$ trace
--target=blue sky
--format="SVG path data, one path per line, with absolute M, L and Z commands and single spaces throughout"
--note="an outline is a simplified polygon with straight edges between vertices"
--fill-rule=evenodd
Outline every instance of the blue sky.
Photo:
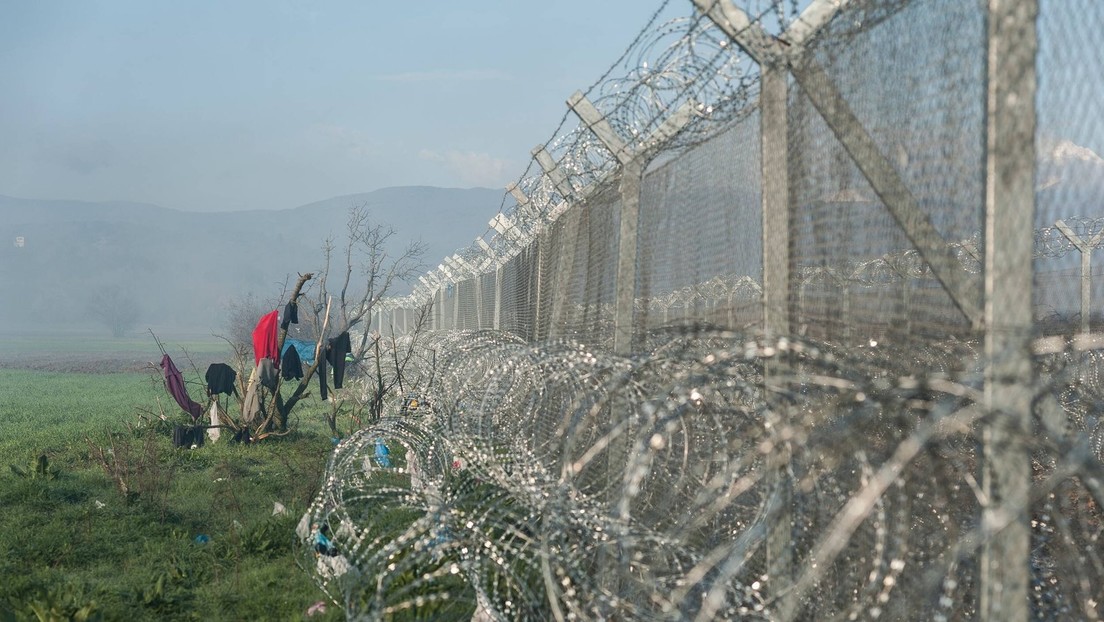
M 390 186 L 501 187 L 523 174 L 532 147 L 551 138 L 567 109 L 564 102 L 573 91 L 590 86 L 612 65 L 663 1 L 615 0 L 475 0 L 434 3 L 359 1 L 244 1 L 54 0 L 0 3 L 0 194 L 28 198 L 137 201 L 196 211 L 287 208 L 335 196 Z M 670 13 L 690 14 L 690 1 L 672 0 Z

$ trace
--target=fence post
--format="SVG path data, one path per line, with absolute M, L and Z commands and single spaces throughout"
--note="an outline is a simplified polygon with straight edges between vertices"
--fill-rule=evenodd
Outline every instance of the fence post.
M 634 160 L 623 166 L 620 182 L 621 201 L 618 252 L 618 265 L 616 275 L 614 331 L 614 353 L 626 356 L 632 354 L 633 316 L 636 276 L 637 242 L 641 183 L 643 170 L 639 162 Z
M 542 316 L 541 307 L 541 289 L 544 285 L 543 280 L 543 273 L 547 268 L 547 254 L 551 249 L 547 248 L 550 244 L 552 239 L 550 223 L 544 221 L 537 212 L 534 217 L 543 220 L 537 224 L 540 233 L 534 238 L 538 248 L 536 289 L 537 295 L 533 317 L 534 333 L 538 339 L 550 337 L 551 331 L 551 324 L 548 331 L 541 332 L 541 323 L 549 319 Z M 531 153 L 560 196 L 562 201 L 569 201 L 574 194 L 574 190 L 565 173 L 542 146 L 537 146 Z M 519 196 L 511 187 L 512 192 L 521 205 L 526 205 L 529 199 L 523 195 Z M 554 290 L 551 294 L 553 306 L 557 294 Z M 526 203 L 522 202 L 523 196 Z
M 1054 224 L 1072 244 L 1077 248 L 1081 255 L 1081 333 L 1090 333 L 1091 302 L 1092 298 L 1091 291 L 1092 269 L 1091 265 L 1092 251 L 1104 237 L 1104 231 L 1099 232 L 1087 241 L 1078 236 L 1063 220 L 1059 220 Z
M 781 68 L 762 66 L 761 72 L 760 112 L 761 139 L 763 250 L 763 311 L 764 329 L 768 335 L 784 335 L 789 333 L 789 211 L 787 113 L 788 76 Z
M 638 226 L 641 188 L 644 169 L 650 150 L 660 147 L 677 134 L 692 120 L 698 105 L 692 98 L 670 114 L 638 147 L 633 147 L 618 136 L 609 123 L 581 92 L 576 92 L 568 99 L 567 104 L 621 164 L 619 189 L 621 201 L 618 261 L 614 315 L 614 352 L 623 355 L 631 354 L 632 346 L 636 275 Z
M 984 431 L 984 487 L 989 504 L 981 510 L 983 545 L 981 561 L 980 610 L 982 620 L 1006 622 L 1027 622 L 1029 611 L 1030 544 L 1029 503 L 1031 464 L 1025 441 L 1030 431 L 1033 372 L 1029 349 L 1032 324 L 1034 189 L 1035 146 L 1036 24 L 1039 0 L 988 0 L 988 60 L 985 258 L 985 403 L 994 415 Z
M 844 318 L 842 332 L 844 344 L 853 346 L 852 341 L 853 336 L 852 327 L 853 323 L 851 315 L 852 290 L 849 279 L 845 277 L 841 278 L 837 276 L 837 284 L 843 289 L 842 308 L 841 316 Z
M 459 317 L 460 284 L 462 282 L 458 279 L 452 283 L 452 294 L 451 298 L 452 302 L 452 317 L 451 330 L 460 330 Z
M 438 301 L 436 307 L 436 311 L 434 314 L 434 328 L 437 330 L 444 330 L 444 288 L 445 284 L 443 281 L 438 285 L 437 294 Z
M 495 292 L 493 322 L 493 327 L 496 331 L 501 329 L 501 316 L 502 300 L 503 278 L 503 264 L 497 264 L 495 275 Z
M 790 282 L 789 267 L 790 225 L 788 171 L 788 125 L 787 120 L 788 76 L 784 69 L 770 64 L 762 64 L 761 70 L 760 112 L 761 186 L 763 269 L 762 280 L 763 328 L 768 339 L 790 335 Z M 772 595 L 784 594 L 793 582 L 792 515 L 793 491 L 788 472 L 791 460 L 789 448 L 783 443 L 779 443 L 770 457 L 768 468 L 770 485 L 776 492 L 777 506 L 768 527 L 766 547 L 766 562 Z M 764 365 L 764 383 L 769 385 L 782 366 L 779 361 L 766 361 Z M 782 598 L 777 601 L 780 617 L 785 620 L 792 614 L 793 604 Z M 789 423 L 787 412 L 773 412 L 779 430 Z
M 486 254 L 495 268 L 495 290 L 493 302 L 494 306 L 492 328 L 495 330 L 500 330 L 501 289 L 502 291 L 502 264 L 497 255 L 487 242 L 481 237 L 476 239 L 476 242 Z
M 643 171 L 642 158 L 636 158 L 600 113 L 581 92 L 576 92 L 566 101 L 569 107 L 614 156 L 620 162 L 620 218 L 613 326 L 613 350 L 616 355 L 627 356 L 632 355 L 633 320 L 637 259 L 638 226 L 641 182 Z M 622 486 L 623 471 L 628 460 L 629 442 L 629 431 L 623 429 L 621 435 L 610 442 L 607 451 L 609 470 L 609 501 L 611 509 L 617 506 L 623 493 Z M 598 560 L 602 575 L 600 587 L 614 594 L 620 594 L 625 563 L 625 551 L 604 550 Z M 611 431 L 623 418 L 629 417 L 630 404 L 614 399 L 609 406 Z
M 580 215 L 572 211 L 582 209 L 583 203 L 579 207 L 573 206 L 560 216 L 560 236 L 561 240 L 559 258 L 552 297 L 552 303 L 550 336 L 561 336 L 567 334 L 566 328 L 571 302 L 570 292 L 573 278 L 576 253 L 579 242 L 578 236 L 580 225 Z
M 483 317 L 483 311 L 482 306 L 483 302 L 482 287 L 482 275 L 478 274 L 474 274 L 471 279 L 475 288 L 475 307 L 474 311 L 475 329 L 479 331 L 483 329 L 482 321 Z
M 635 158 L 625 143 L 583 93 L 577 91 L 566 101 L 569 107 L 621 164 L 620 193 L 620 227 L 618 239 L 618 259 L 615 288 L 614 325 L 613 349 L 615 354 L 628 355 L 632 353 L 633 307 L 635 292 L 638 224 L 641 180 L 643 169 L 639 158 Z
M 533 239 L 537 249 L 535 282 L 534 286 L 533 335 L 534 341 L 544 341 L 548 336 L 547 331 L 542 330 L 542 325 L 546 320 L 545 315 L 542 311 L 542 304 L 546 303 L 547 296 L 542 290 L 545 285 L 545 274 L 548 269 L 548 248 L 551 238 L 547 228 L 542 228 Z

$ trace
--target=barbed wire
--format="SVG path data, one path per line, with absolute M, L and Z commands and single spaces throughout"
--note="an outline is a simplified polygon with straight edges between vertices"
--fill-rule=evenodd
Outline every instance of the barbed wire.
M 978 344 L 956 341 L 930 344 L 906 357 L 891 347 L 846 348 L 794 337 L 774 340 L 697 326 L 666 336 L 644 356 L 622 359 L 567 340 L 530 346 L 503 332 L 431 333 L 423 347 L 440 354 L 411 369 L 425 376 L 416 412 L 392 404 L 385 418 L 341 441 L 331 458 L 323 488 L 298 526 L 299 560 L 315 580 L 353 619 L 403 616 L 503 619 L 776 619 L 780 604 L 764 557 L 773 521 L 790 518 L 797 575 L 814 581 L 808 604 L 820 616 L 843 617 L 876 609 L 903 614 L 928 601 L 954 617 L 976 614 L 969 591 L 947 586 L 947 575 L 964 585 L 976 580 L 977 569 L 959 561 L 957 549 L 977 539 L 980 507 L 969 482 L 980 432 L 988 415 L 980 406 Z M 1062 487 L 1069 468 L 1090 478 L 1100 475 L 1100 463 L 1078 458 L 1085 452 L 1100 460 L 1104 430 L 1097 416 L 1104 397 L 1104 359 L 1097 351 L 1069 347 L 1036 359 L 1048 369 L 1048 385 L 1036 387 L 1037 423 L 1047 432 L 1022 438 L 1038 455 L 1040 488 Z M 1078 597 L 1078 575 L 1097 585 L 1104 578 L 1082 548 L 1101 523 L 1100 507 L 1080 505 L 1081 514 L 1061 514 L 1071 532 L 1064 539 L 1047 538 L 1057 521 L 1044 517 L 1036 522 L 1035 578 L 1044 611 Z M 808 551 L 821 551 L 859 498 L 866 508 L 849 520 L 846 548 L 812 563 Z M 788 484 L 774 477 L 768 466 L 789 454 Z M 1067 499 L 1091 502 L 1092 495 L 1073 486 Z M 874 486 L 884 472 L 896 473 L 887 487 Z M 783 504 L 782 489 L 792 490 L 792 505 Z
M 1043 227 L 1035 231 L 1035 251 L 1036 257 L 1058 258 L 1078 249 L 1077 245 L 1056 225 L 1049 227 Z M 1104 236 L 1100 236 L 1104 229 L 1104 217 L 1091 218 L 1083 216 L 1064 217 L 1062 221 L 1085 244 L 1096 238 L 1096 242 L 1089 248 L 1098 248 L 1104 245 Z

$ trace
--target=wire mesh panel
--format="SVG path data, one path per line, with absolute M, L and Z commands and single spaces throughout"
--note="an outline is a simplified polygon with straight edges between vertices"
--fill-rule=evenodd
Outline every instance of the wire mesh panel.
M 745 277 L 761 283 L 762 261 L 762 222 L 760 190 L 759 117 L 753 113 L 711 139 L 671 158 L 659 157 L 662 163 L 646 173 L 642 191 L 637 265 L 638 330 L 647 330 L 675 322 L 702 322 L 729 328 L 752 327 L 761 321 L 758 295 L 739 291 L 737 285 Z
M 606 183 L 580 204 L 571 206 L 557 221 L 557 230 L 564 245 L 556 273 L 547 275 L 546 282 L 557 284 L 556 292 L 551 295 L 553 306 L 549 313 L 556 316 L 558 324 L 552 334 L 556 337 L 565 337 L 603 349 L 610 349 L 612 342 L 612 318 L 617 269 L 617 259 L 620 200 L 615 183 Z
M 440 291 L 438 297 L 438 322 L 437 327 L 443 330 L 450 330 L 455 329 L 456 323 L 457 297 L 457 289 L 455 283 L 448 283 Z
M 497 308 L 499 304 L 497 296 L 497 270 L 493 270 L 477 276 L 477 286 L 479 290 L 479 323 L 477 329 L 482 330 L 490 330 L 495 329 L 495 317 L 501 310 Z
M 976 3 L 915 1 L 860 33 L 850 31 L 861 15 L 838 17 L 810 51 L 832 79 L 840 94 L 911 194 L 921 214 L 949 244 L 970 239 L 981 230 L 984 171 L 984 12 Z M 819 337 L 862 342 L 888 334 L 941 336 L 970 327 L 951 297 L 938 286 L 921 261 L 908 266 L 908 256 L 917 250 L 892 210 L 884 204 L 832 128 L 802 89 L 793 89 L 790 116 L 791 189 L 794 211 L 793 267 L 795 271 L 799 322 Z M 885 264 L 879 279 L 862 279 L 873 264 Z M 964 293 L 977 305 L 980 289 Z M 832 37 L 835 25 L 847 32 Z
M 550 337 L 552 315 L 556 285 L 555 275 L 558 271 L 558 265 L 561 257 L 562 241 L 561 236 L 555 235 L 556 228 L 544 226 L 534 241 L 537 255 L 533 286 L 535 302 L 534 315 L 534 340 L 541 341 L 546 340 Z
M 524 337 L 531 336 L 533 332 L 533 300 L 531 288 L 532 272 L 532 265 L 535 261 L 535 254 L 532 248 L 525 248 L 502 268 L 503 272 L 501 290 L 502 307 L 501 328 Z
M 478 304 L 480 293 L 477 280 L 473 278 L 468 278 L 457 283 L 455 287 L 455 297 L 457 308 L 456 313 L 457 321 L 456 330 L 477 330 L 479 326 L 479 321 L 482 310 Z

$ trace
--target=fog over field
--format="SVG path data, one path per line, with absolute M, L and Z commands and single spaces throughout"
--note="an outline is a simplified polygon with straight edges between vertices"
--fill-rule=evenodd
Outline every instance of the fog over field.
M 297 274 L 319 270 L 323 261 L 322 242 L 332 236 L 341 247 L 349 208 L 366 205 L 373 222 L 389 224 L 396 232 L 387 245 L 389 253 L 398 254 L 413 240 L 425 244 L 424 262 L 436 266 L 440 259 L 469 244 L 485 231 L 480 227 L 499 211 L 503 191 L 483 188 L 393 187 L 367 193 L 337 197 L 286 210 L 219 212 L 187 212 L 147 204 L 32 200 L 0 196 L 0 312 L 0 332 L 99 331 L 110 337 L 110 330 L 95 316 L 106 305 L 121 305 L 119 312 L 137 313 L 134 331 L 142 332 L 148 327 L 171 333 L 211 334 L 224 331 L 226 306 L 233 300 L 251 294 L 263 302 L 276 296 Z M 391 293 L 406 294 L 410 287 L 403 283 Z

